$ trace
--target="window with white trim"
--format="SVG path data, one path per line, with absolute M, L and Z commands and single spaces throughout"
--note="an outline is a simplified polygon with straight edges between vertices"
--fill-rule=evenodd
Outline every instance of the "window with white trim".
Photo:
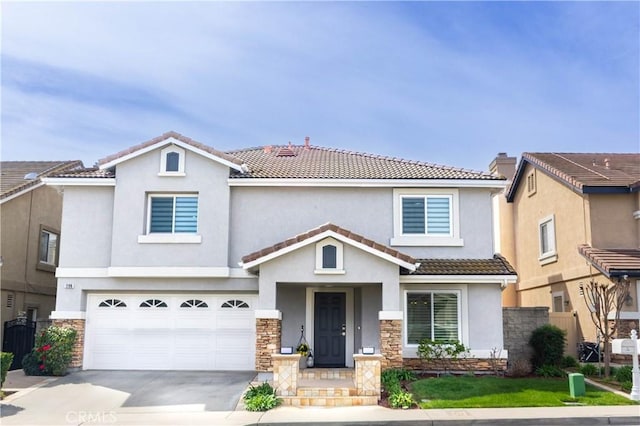
M 453 341 L 461 340 L 460 293 L 457 291 L 446 291 L 407 291 L 405 298 L 405 314 L 406 322 L 405 345 L 418 345 L 422 339 Z
M 221 308 L 249 308 L 249 304 L 244 301 L 235 299 L 236 300 L 229 300 L 223 303 L 222 302 Z
M 179 233 L 189 233 L 193 234 L 197 233 L 198 217 L 198 198 L 197 194 L 182 195 L 149 195 L 149 209 L 148 234 L 159 233 L 166 233 L 170 234 Z
M 544 264 L 553 262 L 557 260 L 556 242 L 555 233 L 555 220 L 553 215 L 546 217 L 539 221 L 539 255 L 540 253 L 539 261 Z
M 464 241 L 460 238 L 459 223 L 459 195 L 457 189 L 394 189 L 394 236 L 391 240 L 391 245 L 400 246 L 462 246 Z
M 41 226 L 40 230 L 38 262 L 38 269 L 40 269 L 55 272 L 55 268 L 58 260 L 58 255 L 59 233 L 51 229 L 45 228 Z
M 166 308 L 169 306 L 164 301 L 157 299 L 149 299 L 147 300 L 142 302 L 139 306 L 139 307 L 144 308 Z
M 343 249 L 343 244 L 334 238 L 326 238 L 316 244 L 316 268 L 314 272 L 317 274 L 344 274 Z
M 197 299 L 190 299 L 185 301 L 179 306 L 182 308 L 208 308 L 208 304 L 205 302 L 201 300 Z
M 185 150 L 175 145 L 171 145 L 161 150 L 160 155 L 160 169 L 159 176 L 185 176 Z
M 127 306 L 126 303 L 118 299 L 107 299 L 102 301 L 99 305 L 99 307 L 108 308 L 123 308 Z

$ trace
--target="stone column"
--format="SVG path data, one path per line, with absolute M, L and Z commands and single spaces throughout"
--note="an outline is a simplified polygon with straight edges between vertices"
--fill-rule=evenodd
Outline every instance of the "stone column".
M 255 312 L 256 318 L 256 355 L 255 365 L 257 371 L 262 372 L 273 371 L 272 360 L 272 355 L 278 353 L 281 345 L 281 314 L 278 310 L 270 311 L 261 311 L 259 310 Z
M 377 396 L 379 399 L 381 395 L 381 363 L 384 358 L 381 354 L 369 355 L 355 354 L 353 355 L 355 362 L 355 383 L 358 396 Z
M 299 364 L 301 356 L 300 354 L 292 354 L 288 355 L 278 354 L 272 354 L 273 370 L 273 386 L 278 396 L 295 396 L 297 389 L 297 383 L 299 379 Z
M 72 359 L 69 365 L 69 368 L 76 369 L 81 369 L 83 365 L 84 342 L 85 328 L 85 319 L 52 319 L 53 326 L 71 328 L 77 332 L 72 354 Z
M 380 352 L 383 357 L 382 364 L 382 369 L 397 368 L 402 368 L 403 364 L 402 349 L 402 319 L 403 315 L 402 311 L 379 311 L 380 329 Z

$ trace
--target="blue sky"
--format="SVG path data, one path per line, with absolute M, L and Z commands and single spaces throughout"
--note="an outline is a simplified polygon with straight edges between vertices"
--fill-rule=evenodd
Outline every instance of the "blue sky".
M 221 150 L 301 142 L 310 135 L 312 144 L 407 158 L 485 171 L 498 151 L 516 155 L 528 151 L 581 152 L 640 152 L 640 2 L 277 2 L 201 2 L 25 3 L 5 1 L 2 6 L 2 160 L 42 160 L 81 159 L 88 166 L 105 156 L 173 130 Z

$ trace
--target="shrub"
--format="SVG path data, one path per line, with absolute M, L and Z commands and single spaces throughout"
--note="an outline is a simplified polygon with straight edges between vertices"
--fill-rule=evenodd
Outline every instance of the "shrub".
M 383 384 L 384 382 L 395 379 L 399 381 L 415 381 L 416 377 L 415 373 L 406 369 L 403 368 L 399 369 L 390 369 L 383 371 L 381 379 Z
M 0 355 L 0 388 L 3 385 L 6 378 L 7 373 L 13 361 L 14 354 L 9 352 L 1 352 Z
M 580 367 L 579 372 L 585 376 L 593 376 L 598 375 L 599 371 L 598 367 L 592 364 L 585 364 Z
M 623 366 L 618 368 L 614 374 L 615 380 L 621 383 L 628 382 L 632 382 L 632 367 L 630 366 Z
M 42 331 L 36 338 L 35 347 L 30 354 L 26 355 L 23 360 L 23 369 L 27 375 L 48 375 L 61 376 L 65 374 L 72 357 L 73 347 L 76 336 L 76 331 L 70 328 L 64 327 L 51 326 Z
M 566 332 L 557 327 L 550 324 L 546 324 L 534 330 L 530 338 L 529 343 L 534 351 L 532 362 L 533 366 L 537 368 L 546 365 L 560 366 L 564 350 Z
M 34 350 L 28 353 L 23 357 L 22 362 L 22 368 L 26 376 L 40 376 L 45 374 L 44 368 L 40 368 L 42 362 L 40 358 L 40 354 Z
M 469 349 L 463 344 L 455 340 L 440 340 L 422 339 L 419 344 L 418 349 L 418 356 L 424 361 L 430 361 L 434 362 L 436 369 L 443 370 L 445 373 L 451 369 L 452 363 L 460 357 L 463 357 L 469 353 Z
M 577 367 L 579 366 L 578 362 L 576 358 L 570 355 L 568 355 L 563 357 L 560 363 L 560 367 L 563 368 L 570 368 Z
M 508 375 L 512 377 L 523 377 L 527 376 L 531 373 L 532 369 L 531 364 L 529 360 L 524 358 L 519 358 L 511 362 L 508 369 Z
M 631 392 L 633 384 L 632 381 L 626 381 L 622 383 L 621 382 L 621 387 L 622 391 L 629 393 Z
M 278 406 L 282 401 L 276 396 L 275 391 L 267 382 L 265 382 L 258 386 L 250 386 L 243 398 L 247 411 L 266 411 Z
M 389 405 L 393 408 L 409 408 L 415 404 L 412 394 L 408 392 L 403 391 L 399 391 L 394 393 L 389 396 Z
M 539 367 L 535 370 L 536 375 L 547 378 L 550 377 L 563 377 L 565 373 L 559 368 L 553 365 L 544 365 L 540 367 Z

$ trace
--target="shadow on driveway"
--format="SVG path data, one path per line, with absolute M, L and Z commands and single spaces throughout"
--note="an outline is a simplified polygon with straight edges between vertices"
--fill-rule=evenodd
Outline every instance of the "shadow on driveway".
M 204 405 L 206 411 L 233 411 L 237 404 L 243 392 L 256 375 L 255 371 L 231 371 L 227 372 L 215 371 L 101 371 L 83 371 L 72 373 L 47 386 L 51 387 L 67 384 L 79 384 L 84 383 L 125 392 L 130 394 L 122 407 L 135 407 L 198 404 Z

